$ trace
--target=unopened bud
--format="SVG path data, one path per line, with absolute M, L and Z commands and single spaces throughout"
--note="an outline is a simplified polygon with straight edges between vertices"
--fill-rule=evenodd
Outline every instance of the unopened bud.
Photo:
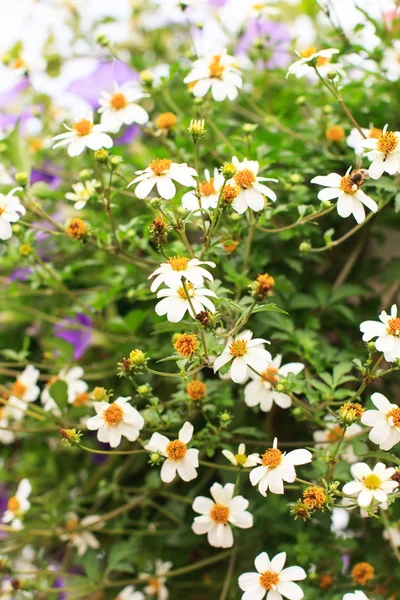
M 99 149 L 94 152 L 94 159 L 101 163 L 106 163 L 108 160 L 109 154 L 107 150 L 103 148 Z
M 205 127 L 205 123 L 204 119 L 198 120 L 194 120 L 192 119 L 188 128 L 188 131 L 191 137 L 194 142 L 198 142 L 205 134 L 206 132 Z
M 29 180 L 29 176 L 27 172 L 17 172 L 15 175 L 15 181 L 20 185 L 24 187 L 26 186 Z
M 146 357 L 144 352 L 138 349 L 134 349 L 136 350 L 131 351 L 129 355 L 129 359 L 131 363 L 132 366 L 140 366 L 146 363 Z
M 304 254 L 310 251 L 312 246 L 311 245 L 309 242 L 302 242 L 299 247 L 299 251 Z
M 77 432 L 75 428 L 71 429 L 66 429 L 60 428 L 59 433 L 62 439 L 62 442 L 70 446 L 79 445 L 80 445 L 81 441 L 80 439 L 82 435 L 83 434 L 79 431 Z
M 234 177 L 234 176 L 236 172 L 236 168 L 234 164 L 232 163 L 225 162 L 221 168 L 221 172 L 224 178 L 224 179 L 228 180 Z
M 104 47 L 108 47 L 110 44 L 110 42 L 107 36 L 103 33 L 99 33 L 96 37 L 96 41 L 100 46 Z
M 110 163 L 113 167 L 117 167 L 123 162 L 123 158 L 121 156 L 117 155 L 116 156 L 112 156 L 110 159 Z
M 19 251 L 22 256 L 28 256 L 31 254 L 32 250 L 31 246 L 28 244 L 21 244 Z

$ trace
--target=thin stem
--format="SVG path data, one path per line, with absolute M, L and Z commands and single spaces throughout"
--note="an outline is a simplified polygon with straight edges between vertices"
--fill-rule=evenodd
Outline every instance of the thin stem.
M 261 226 L 258 223 L 255 227 L 260 230 L 269 233 L 278 233 L 284 231 L 289 230 L 303 224 L 321 217 L 331 212 L 335 208 L 335 204 L 321 211 L 303 218 L 289 225 L 280 227 L 273 229 L 269 229 Z
M 197 173 L 196 192 L 197 197 L 200 210 L 204 239 L 206 238 L 206 225 L 203 210 L 201 199 L 200 177 L 199 164 L 199 141 L 193 141 L 194 153 L 194 163 L 195 169 Z
M 147 452 L 143 449 L 138 449 L 130 451 L 107 451 L 95 450 L 97 449 L 87 447 L 81 444 L 80 443 L 79 447 L 88 452 L 97 454 L 108 455 L 128 455 L 143 454 Z
M 229 562 L 223 588 L 220 596 L 220 600 L 226 600 L 229 590 L 233 575 L 235 563 L 237 555 L 237 545 L 233 549 Z

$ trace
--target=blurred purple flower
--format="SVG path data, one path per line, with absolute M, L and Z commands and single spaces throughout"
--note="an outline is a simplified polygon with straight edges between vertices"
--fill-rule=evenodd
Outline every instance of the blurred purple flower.
M 342 563 L 343 567 L 342 568 L 342 573 L 345 574 L 349 571 L 351 560 L 351 555 L 348 553 L 346 553 L 342 555 Z
M 136 125 L 126 126 L 123 132 L 119 137 L 114 140 L 114 145 L 122 145 L 129 144 L 139 135 L 140 131 L 139 127 Z
M 236 47 L 235 53 L 241 55 L 246 54 L 254 42 L 258 39 L 264 40 L 266 47 L 270 52 L 268 61 L 260 61 L 257 65 L 258 68 L 275 68 L 284 67 L 288 65 L 290 61 L 289 47 L 291 38 L 286 26 L 277 22 L 270 22 L 257 19 L 249 19 L 244 32 Z
M 38 182 L 43 182 L 49 185 L 50 189 L 56 190 L 60 186 L 62 179 L 56 175 L 57 167 L 51 163 L 47 162 L 42 165 L 41 167 L 33 168 L 31 172 L 31 177 L 30 181 L 31 185 Z
M 21 267 L 23 268 L 18 268 L 13 271 L 9 277 L 9 282 L 11 283 L 15 281 L 21 282 L 26 281 L 29 277 L 29 275 L 33 272 L 31 268 L 27 267 Z
M 58 576 L 54 582 L 53 587 L 53 588 L 57 588 L 56 589 L 65 587 L 65 585 L 66 583 L 64 578 L 60 576 L 59 577 Z M 66 592 L 60 592 L 58 596 L 58 600 L 66 600 L 67 598 L 68 597 Z
M 228 0 L 209 0 L 209 4 L 212 6 L 217 7 L 221 7 L 225 5 L 227 1 Z
M 98 101 L 100 96 L 100 92 L 104 90 L 112 90 L 112 86 L 114 82 L 121 84 L 138 79 L 137 73 L 125 64 L 118 60 L 111 62 L 101 62 L 92 74 L 80 79 L 76 80 L 69 85 L 66 91 L 76 94 L 88 102 L 94 108 L 98 108 L 99 104 Z
M 28 78 L 24 78 L 13 87 L 7 90 L 0 94 L 0 109 L 8 108 L 10 105 L 14 104 L 22 92 L 23 92 L 29 87 L 30 83 Z
M 74 352 L 73 356 L 75 360 L 79 360 L 84 354 L 91 343 L 93 323 L 91 318 L 83 313 L 77 313 L 76 318 L 66 318 L 62 323 L 55 325 L 54 330 L 55 336 L 64 340 L 70 343 L 74 346 Z M 69 327 L 67 326 L 77 324 L 85 326 L 87 329 L 78 329 Z

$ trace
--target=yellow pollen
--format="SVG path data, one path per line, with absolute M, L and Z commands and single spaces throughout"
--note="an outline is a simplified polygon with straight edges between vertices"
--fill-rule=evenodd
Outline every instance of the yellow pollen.
M 373 127 L 369 132 L 369 133 L 368 137 L 376 139 L 377 138 L 382 134 L 382 130 L 378 128 Z
M 161 582 L 156 578 L 152 578 L 148 580 L 148 584 L 154 594 L 159 592 L 161 587 Z
M 393 318 L 388 321 L 387 324 L 387 333 L 394 336 L 400 336 L 400 319 L 398 316 L 397 318 Z
M 178 296 L 182 299 L 187 299 L 188 295 L 191 299 L 194 295 L 194 286 L 192 283 L 188 282 L 184 285 L 186 285 L 187 295 L 183 286 L 177 289 Z
M 149 165 L 155 176 L 159 176 L 164 175 L 167 170 L 171 167 L 172 161 L 169 159 L 154 159 Z
M 352 195 L 356 192 L 358 191 L 358 187 L 351 179 L 350 175 L 345 176 L 341 178 L 340 186 L 343 191 L 347 194 Z
M 282 453 L 279 449 L 275 448 L 270 448 L 263 454 L 262 459 L 262 466 L 271 468 L 272 469 L 277 467 L 281 464 L 282 460 Z
M 229 350 L 230 354 L 234 357 L 241 357 L 245 355 L 247 351 L 247 344 L 246 340 L 241 339 L 233 341 L 230 345 Z
M 215 523 L 220 524 L 226 524 L 228 521 L 230 515 L 230 511 L 228 507 L 217 503 L 213 507 L 210 512 L 210 516 Z
M 400 428 L 400 408 L 393 408 L 395 409 L 391 409 L 386 415 L 386 417 L 387 419 L 391 417 L 393 421 L 394 426 Z
M 240 192 L 240 188 L 237 186 L 235 186 L 227 184 L 224 188 L 222 195 L 223 201 L 229 204 L 233 202 L 236 199 Z
M 260 585 L 266 590 L 270 591 L 271 589 L 279 583 L 279 576 L 276 572 L 265 571 L 260 575 L 259 580 Z
M 182 271 L 186 270 L 188 263 L 190 259 L 189 258 L 181 257 L 176 256 L 176 257 L 171 258 L 169 259 L 169 263 L 173 270 L 178 271 Z
M 167 112 L 165 113 L 161 113 L 157 118 L 155 122 L 156 126 L 160 129 L 168 129 L 174 126 L 177 120 L 177 118 L 175 114 L 171 112 Z
M 302 58 L 309 58 L 314 54 L 317 52 L 317 48 L 313 45 L 312 46 L 299 53 Z
M 73 124 L 73 128 L 77 133 L 80 136 L 85 136 L 90 134 L 92 130 L 93 126 L 93 122 L 87 119 L 83 119 Z
M 221 78 L 222 75 L 225 69 L 225 68 L 221 63 L 221 56 L 219 55 L 215 55 L 209 65 L 209 71 L 210 77 L 217 78 Z
M 398 145 L 399 141 L 394 132 L 390 131 L 378 136 L 377 141 L 377 151 L 384 153 L 387 157 L 387 155 L 395 150 Z
M 90 395 L 86 392 L 84 392 L 77 395 L 73 403 L 73 406 L 79 406 L 77 407 L 84 405 L 89 401 L 90 397 Z
M 244 454 L 236 454 L 235 457 L 237 464 L 241 465 L 245 464 L 246 460 L 247 460 L 247 456 Z
M 205 181 L 200 184 L 200 190 L 202 195 L 205 196 L 210 196 L 216 193 L 216 191 L 214 187 L 214 178 L 211 178 L 210 181 Z
M 103 413 L 103 417 L 108 426 L 114 426 L 121 422 L 123 418 L 124 414 L 123 410 L 120 406 L 113 402 Z
M 256 179 L 254 174 L 251 170 L 247 169 L 243 169 L 235 174 L 234 178 L 236 182 L 239 187 L 247 189 L 248 188 L 254 183 Z
M 332 442 L 334 442 L 338 440 L 341 436 L 343 432 L 343 430 L 341 427 L 337 426 L 330 430 L 327 436 L 327 441 Z
M 18 380 L 16 380 L 13 384 L 11 390 L 12 395 L 13 395 L 20 398 L 23 397 L 24 394 L 26 390 L 27 389 L 25 385 L 23 384 Z
M 189 334 L 185 333 L 180 335 L 173 345 L 175 349 L 181 356 L 188 357 L 192 356 L 198 347 L 199 343 L 197 336 L 194 334 Z
M 207 390 L 206 385 L 201 381 L 197 380 L 193 380 L 188 383 L 186 387 L 186 391 L 188 395 L 191 400 L 196 401 L 202 400 L 205 395 Z
M 18 512 L 20 508 L 20 503 L 19 499 L 15 496 L 9 498 L 7 505 L 8 510 L 12 512 L 14 514 L 18 513 Z
M 166 452 L 169 459 L 176 461 L 182 460 L 185 456 L 187 451 L 187 445 L 179 440 L 173 440 L 167 445 Z
M 261 374 L 262 376 L 262 380 L 265 380 L 274 385 L 278 382 L 278 376 L 277 378 L 278 369 L 275 367 L 269 367 L 269 368 L 262 372 Z
M 315 509 L 322 508 L 327 501 L 327 497 L 322 487 L 314 486 L 309 486 L 303 493 L 304 503 L 310 508 Z
M 71 531 L 77 528 L 79 523 L 78 519 L 75 517 L 74 517 L 67 521 L 67 522 L 65 526 L 67 530 Z
M 317 67 L 323 66 L 329 63 L 330 61 L 330 59 L 329 58 L 320 56 L 317 60 Z
M 111 99 L 110 104 L 115 110 L 120 110 L 126 107 L 127 103 L 127 101 L 125 95 L 119 92 L 119 93 L 114 94 Z
M 6 208 L 4 208 L 0 207 L 0 216 L 5 212 Z
M 371 490 L 374 490 L 379 488 L 381 484 L 381 482 L 380 478 L 376 475 L 372 473 L 364 478 L 363 482 L 366 487 Z
M 25 64 L 25 62 L 22 58 L 18 58 L 14 60 L 13 66 L 16 70 L 17 69 L 27 66 Z

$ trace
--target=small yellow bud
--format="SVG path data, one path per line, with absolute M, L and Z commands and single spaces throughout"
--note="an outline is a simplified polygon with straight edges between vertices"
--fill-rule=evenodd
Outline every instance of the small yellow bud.
M 132 366 L 139 366 L 144 364 L 146 360 L 145 353 L 138 349 L 134 349 L 136 350 L 131 351 L 129 355 L 129 359 L 131 363 Z
M 31 254 L 32 250 L 31 246 L 28 244 L 21 244 L 20 248 L 19 249 L 21 255 L 24 256 L 28 256 Z

